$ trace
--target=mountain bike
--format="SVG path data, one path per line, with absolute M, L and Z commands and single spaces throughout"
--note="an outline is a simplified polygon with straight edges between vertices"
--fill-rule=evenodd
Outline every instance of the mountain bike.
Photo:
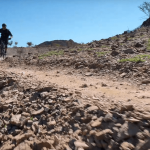
M 1 44 L 0 42 L 1 46 L 0 51 L 0 56 L 4 58 L 3 59 L 6 57 L 5 48 L 5 44 L 3 40 L 1 38 Z M 11 38 L 8 38 L 9 41 Z

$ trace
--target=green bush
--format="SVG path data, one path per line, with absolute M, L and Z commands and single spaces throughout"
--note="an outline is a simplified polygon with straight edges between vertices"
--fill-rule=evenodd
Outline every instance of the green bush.
M 115 36 L 110 38 L 112 39 L 113 40 L 119 39 Z
M 138 57 L 133 57 L 135 58 L 122 59 L 118 62 L 143 62 L 145 60 L 142 60 L 142 59 Z
M 108 51 L 104 52 L 96 52 L 97 56 L 100 57 L 109 53 Z
M 150 50 L 150 40 L 149 38 L 147 45 L 147 50 Z
M 39 59 L 43 59 L 45 57 L 53 56 L 54 55 L 58 56 L 59 55 L 63 55 L 64 53 L 64 51 L 60 50 L 62 51 L 51 51 L 45 54 L 40 55 L 39 58 Z
M 81 49 L 78 49 L 78 51 L 82 51 L 84 49 L 79 48 Z
M 62 45 L 58 44 L 55 44 L 55 46 L 60 47 Z
M 127 39 L 130 40 L 135 39 L 130 37 Z
M 146 61 L 142 59 L 146 58 L 150 59 L 150 55 L 145 54 L 143 55 L 138 55 L 132 58 L 128 58 L 122 59 L 118 62 L 143 62 Z
M 101 48 L 107 48 L 109 46 L 103 45 L 102 44 Z
M 150 59 L 150 55 L 146 54 L 142 54 L 144 55 L 137 55 L 142 58 L 146 58 Z

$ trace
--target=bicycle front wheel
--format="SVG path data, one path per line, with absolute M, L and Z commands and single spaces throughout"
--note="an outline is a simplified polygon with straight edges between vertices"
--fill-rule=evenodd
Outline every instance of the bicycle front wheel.
M 5 57 L 5 45 L 3 43 L 2 48 L 2 54 L 4 60 Z

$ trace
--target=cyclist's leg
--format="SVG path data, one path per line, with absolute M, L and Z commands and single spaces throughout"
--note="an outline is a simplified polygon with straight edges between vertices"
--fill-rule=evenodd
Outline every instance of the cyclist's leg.
M 8 40 L 6 40 L 4 41 L 5 47 L 5 55 L 7 52 L 7 48 Z
M 1 37 L 0 39 L 0 57 L 2 55 L 2 51 L 1 42 Z

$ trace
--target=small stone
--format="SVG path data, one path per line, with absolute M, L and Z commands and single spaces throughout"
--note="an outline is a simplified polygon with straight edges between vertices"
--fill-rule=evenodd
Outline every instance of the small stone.
M 84 74 L 86 75 L 84 76 L 92 76 L 93 74 L 89 72 L 88 72 Z
M 121 111 L 133 111 L 134 110 L 134 106 L 129 104 L 125 104 L 121 106 Z
M 141 81 L 141 84 L 149 84 L 150 82 L 150 80 L 145 80 Z
M 56 125 L 56 121 L 54 120 L 47 123 L 47 125 L 48 127 L 52 127 Z
M 30 117 L 30 114 L 28 113 L 24 112 L 20 115 L 27 117 Z
M 98 110 L 98 107 L 96 106 L 92 106 L 88 107 L 87 111 L 90 112 L 97 110 Z
M 93 127 L 99 127 L 101 124 L 102 123 L 98 120 L 94 121 L 91 125 Z
M 104 118 L 104 121 L 107 122 L 114 120 L 113 119 L 113 115 L 112 114 L 108 112 Z
M 75 141 L 74 144 L 76 148 L 76 149 L 81 148 L 85 149 L 83 148 L 89 148 L 89 147 L 85 142 L 81 141 Z
M 119 76 L 122 78 L 126 76 L 127 74 L 128 73 L 123 73 Z
M 140 120 L 133 118 L 127 118 L 124 120 L 135 123 L 140 122 Z
M 43 92 L 39 94 L 41 95 L 40 96 L 43 98 L 45 98 L 48 94 L 48 92 Z
M 44 108 L 41 108 L 40 110 L 32 112 L 32 115 L 38 115 L 43 113 L 44 112 Z
M 20 120 L 21 116 L 21 114 L 17 115 L 12 115 L 12 117 L 10 121 L 11 124 L 13 125 L 17 125 L 17 126 L 21 124 Z
M 142 132 L 139 132 L 135 135 L 139 138 L 138 139 L 144 140 L 145 137 Z
M 96 137 L 100 140 L 102 140 L 104 137 L 104 135 L 109 134 L 113 134 L 113 133 L 110 129 L 106 129 L 101 131 L 96 133 Z
M 102 87 L 106 87 L 108 85 L 102 82 L 101 85 Z
M 127 142 L 123 142 L 121 145 L 121 149 L 124 150 L 133 150 L 135 148 L 133 144 L 132 146 L 132 144 Z
M 88 87 L 88 85 L 87 84 L 83 84 L 79 87 L 84 88 Z
M 32 125 L 33 121 L 31 120 L 29 120 L 27 121 L 28 125 Z

